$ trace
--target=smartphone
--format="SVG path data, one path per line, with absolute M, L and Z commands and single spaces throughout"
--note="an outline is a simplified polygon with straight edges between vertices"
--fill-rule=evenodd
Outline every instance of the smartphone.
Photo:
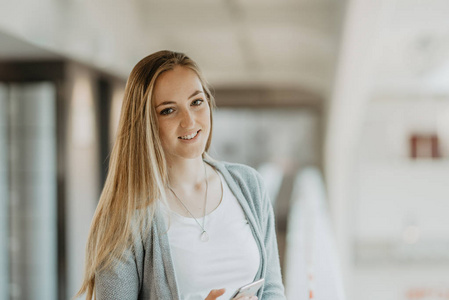
M 233 295 L 230 299 L 231 300 L 236 297 L 241 296 L 254 296 L 257 292 L 263 285 L 264 281 L 263 277 L 262 279 L 258 280 L 243 286 L 238 289 Z

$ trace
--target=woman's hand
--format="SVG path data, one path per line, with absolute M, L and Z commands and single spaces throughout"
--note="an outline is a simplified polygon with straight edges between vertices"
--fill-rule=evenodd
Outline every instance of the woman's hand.
M 211 290 L 211 291 L 208 295 L 205 300 L 214 300 L 221 296 L 225 293 L 225 289 L 214 289 L 216 290 Z
M 214 289 L 216 290 L 211 290 L 211 291 L 208 295 L 205 300 L 214 300 L 221 296 L 225 293 L 225 289 Z M 258 297 L 256 296 L 249 297 L 247 296 L 239 296 L 241 297 L 233 298 L 233 300 L 258 300 Z

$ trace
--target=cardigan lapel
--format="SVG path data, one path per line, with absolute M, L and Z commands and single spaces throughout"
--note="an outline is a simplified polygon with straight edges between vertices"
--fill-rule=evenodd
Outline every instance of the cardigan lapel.
M 233 178 L 231 174 L 224 165 L 224 164 L 218 161 L 205 159 L 204 161 L 212 166 L 218 170 L 223 176 L 230 189 L 239 202 L 248 220 L 255 239 L 259 249 L 260 255 L 260 265 L 255 279 L 260 279 L 265 269 L 266 254 L 262 236 L 254 216 L 256 212 L 252 211 L 247 201 L 258 201 L 255 199 L 246 199 L 241 190 L 241 189 Z
M 170 247 L 168 238 L 167 229 L 160 207 L 157 207 L 155 215 L 154 215 L 156 228 L 155 237 L 157 236 L 157 240 L 159 240 L 161 253 L 160 254 L 164 268 L 169 288 L 172 294 L 170 299 L 179 299 L 179 291 L 178 286 L 176 280 L 175 272 L 171 255 Z

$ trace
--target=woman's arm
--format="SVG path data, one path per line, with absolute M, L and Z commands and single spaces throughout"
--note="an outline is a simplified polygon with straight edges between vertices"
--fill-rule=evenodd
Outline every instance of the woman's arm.
M 124 252 L 121 260 L 117 261 L 112 265 L 110 267 L 97 272 L 95 276 L 95 288 L 96 300 L 111 300 L 134 299 L 138 299 L 139 294 L 141 287 L 141 282 L 143 269 L 144 251 L 142 238 L 138 230 L 134 229 L 133 234 L 134 243 Z
M 127 250 L 123 259 L 114 266 L 110 268 L 97 272 L 95 276 L 95 288 L 96 300 L 110 300 L 133 299 L 137 299 L 139 292 L 139 278 L 135 259 L 130 250 Z

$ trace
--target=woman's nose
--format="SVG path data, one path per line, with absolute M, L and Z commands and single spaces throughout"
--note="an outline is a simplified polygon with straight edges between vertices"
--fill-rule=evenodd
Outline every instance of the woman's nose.
M 192 128 L 194 125 L 195 124 L 194 119 L 190 111 L 186 110 L 182 113 L 180 125 L 183 128 Z

